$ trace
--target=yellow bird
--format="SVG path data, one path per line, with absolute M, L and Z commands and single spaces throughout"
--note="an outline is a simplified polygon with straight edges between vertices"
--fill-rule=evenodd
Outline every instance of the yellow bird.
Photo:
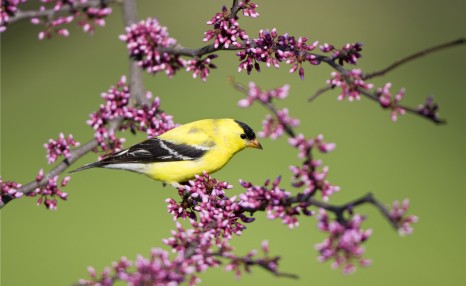
M 95 167 L 126 170 L 146 175 L 151 178 L 178 187 L 181 183 L 186 182 L 204 171 L 210 174 L 222 168 L 231 159 L 233 155 L 247 147 L 262 149 L 261 144 L 257 141 L 254 131 L 245 123 L 231 119 L 205 119 L 179 126 L 155 137 L 134 145 L 129 148 L 110 155 L 99 161 L 85 165 L 70 172 L 71 173 Z

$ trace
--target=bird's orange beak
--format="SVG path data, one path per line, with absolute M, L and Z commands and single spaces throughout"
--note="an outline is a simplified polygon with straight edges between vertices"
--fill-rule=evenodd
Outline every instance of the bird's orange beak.
M 256 148 L 256 149 L 260 149 L 262 150 L 263 148 L 257 139 L 252 139 L 254 140 L 251 140 L 248 142 L 247 147 Z

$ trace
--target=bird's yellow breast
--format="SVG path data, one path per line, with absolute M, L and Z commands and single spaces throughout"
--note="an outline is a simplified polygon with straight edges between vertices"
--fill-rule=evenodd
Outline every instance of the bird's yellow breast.
M 222 168 L 231 158 L 234 154 L 226 154 L 217 150 L 213 150 L 207 152 L 201 159 L 189 161 L 162 162 L 151 164 L 148 167 L 145 173 L 150 177 L 156 180 L 162 181 L 167 183 L 184 182 L 194 178 L 195 175 L 200 174 L 205 171 L 210 174 L 215 172 Z

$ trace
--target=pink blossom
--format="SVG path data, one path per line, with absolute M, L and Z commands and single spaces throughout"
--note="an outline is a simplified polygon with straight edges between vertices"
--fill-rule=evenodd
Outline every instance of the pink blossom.
M 47 150 L 47 155 L 48 163 L 50 164 L 56 161 L 60 156 L 64 156 L 67 160 L 71 158 L 70 147 L 75 147 L 80 145 L 80 143 L 74 140 L 72 135 L 70 133 L 66 139 L 64 134 L 60 132 L 59 138 L 55 140 L 50 138 L 48 143 L 44 144 L 44 146 Z
M 393 97 L 390 91 L 391 85 L 391 83 L 386 83 L 382 88 L 378 88 L 376 92 L 376 93 L 379 98 L 379 102 L 382 107 L 391 109 L 391 118 L 394 123 L 397 119 L 397 115 L 403 115 L 407 112 L 406 111 L 405 109 L 399 106 L 399 102 L 403 99 L 405 93 L 405 89 L 403 88 L 394 96 Z
M 258 136 L 263 138 L 268 137 L 272 139 L 276 139 L 282 136 L 286 130 L 287 126 L 294 127 L 299 126 L 299 119 L 293 118 L 288 115 L 288 110 L 289 109 L 285 108 L 277 111 L 277 116 L 276 118 L 270 115 L 266 115 L 266 118 L 262 121 L 263 129 L 258 132 Z
M 399 201 L 394 201 L 392 207 L 390 211 L 390 217 L 398 226 L 398 230 L 400 235 L 410 235 L 413 231 L 412 224 L 418 222 L 418 217 L 413 215 L 407 216 L 405 215 L 409 208 L 409 200 L 405 199 L 401 204 Z
M 165 48 L 175 47 L 176 43 L 176 39 L 170 38 L 166 27 L 160 25 L 160 24 L 155 18 L 149 18 L 144 21 L 132 25 L 126 28 L 126 34 L 120 36 L 119 38 L 126 43 L 130 55 L 138 64 L 140 66 L 148 72 L 154 74 L 160 71 L 164 71 L 170 78 L 181 68 L 185 67 L 185 62 L 177 55 L 171 54 L 162 50 Z
M 344 274 L 348 274 L 354 272 L 356 268 L 355 262 L 364 267 L 370 265 L 370 260 L 362 258 L 364 251 L 362 245 L 372 234 L 372 229 L 364 230 L 360 228 L 361 224 L 364 220 L 364 217 L 356 214 L 348 221 L 344 223 L 337 221 L 330 220 L 325 210 L 321 209 L 318 218 L 318 229 L 325 232 L 330 236 L 321 243 L 315 245 L 316 250 L 320 253 L 318 260 L 324 262 L 333 259 L 332 268 L 342 268 Z
M 18 5 L 27 1 L 25 0 L 2 0 L 0 8 L 0 33 L 1 33 L 5 31 L 11 17 L 15 16 L 15 15 L 19 9 L 18 10 Z
M 244 16 L 254 18 L 259 16 L 259 12 L 258 14 L 255 10 L 259 5 L 256 4 L 251 2 L 251 0 L 244 0 L 239 3 L 239 7 L 242 11 Z
M 247 98 L 243 99 L 238 102 L 238 106 L 243 107 L 248 107 L 253 104 L 256 100 L 263 103 L 270 103 L 274 99 L 285 99 L 288 95 L 290 87 L 288 84 L 284 85 L 284 86 L 273 89 L 266 91 L 262 91 L 254 82 L 250 82 L 249 85 L 248 94 Z
M 213 26 L 213 29 L 205 32 L 203 40 L 205 42 L 209 41 L 213 39 L 214 41 L 214 47 L 217 48 L 222 46 L 228 48 L 232 45 L 238 48 L 242 47 L 241 43 L 239 43 L 239 40 L 244 40 L 248 39 L 248 35 L 239 27 L 239 23 L 237 21 L 238 17 L 230 18 L 230 11 L 224 5 L 222 8 L 222 12 L 217 13 L 211 20 L 207 21 L 207 24 Z
M 3 181 L 1 175 L 0 178 L 0 203 L 4 203 L 5 196 L 8 196 L 9 199 L 12 199 L 21 198 L 24 194 L 18 190 L 22 185 L 16 182 L 12 181 Z
M 269 68 L 272 64 L 275 68 L 279 68 L 279 62 L 285 62 L 291 65 L 290 72 L 300 71 L 298 73 L 302 80 L 304 77 L 304 69 L 302 65 L 304 62 L 308 62 L 313 65 L 319 64 L 320 62 L 315 55 L 311 54 L 311 51 L 315 49 L 318 43 L 317 41 L 307 45 L 308 38 L 300 37 L 297 39 L 293 36 L 291 36 L 286 33 L 279 36 L 275 28 L 271 31 L 267 30 L 261 30 L 259 33 L 259 37 L 254 39 L 251 41 L 246 41 L 244 49 L 236 53 L 240 61 L 238 71 L 245 69 L 249 75 L 253 68 L 260 72 L 260 67 L 259 63 L 264 62 Z
M 373 84 L 368 84 L 363 81 L 362 76 L 362 71 L 359 69 L 354 69 L 343 75 L 341 72 L 332 72 L 331 74 L 332 78 L 328 80 L 327 79 L 327 83 L 331 88 L 338 87 L 342 89 L 341 93 L 338 97 L 338 100 L 342 100 L 347 97 L 349 101 L 360 100 L 360 95 L 361 93 L 359 89 L 369 89 L 373 88 Z
M 63 178 L 59 185 L 58 180 L 58 176 L 51 177 L 53 178 L 48 178 L 45 186 L 39 187 L 33 192 L 27 195 L 32 197 L 39 196 L 37 201 L 37 205 L 43 204 L 48 209 L 57 210 L 57 197 L 63 200 L 67 200 L 68 194 L 62 191 L 61 188 L 66 186 L 70 180 L 69 176 Z M 35 181 L 39 184 L 44 178 L 43 170 L 41 169 L 38 174 Z
M 193 78 L 196 78 L 199 74 L 203 81 L 206 81 L 207 77 L 208 76 L 210 72 L 210 68 L 218 68 L 211 61 L 218 56 L 214 54 L 208 56 L 203 59 L 193 59 L 186 62 L 186 71 L 193 71 Z
M 299 225 L 297 216 L 301 214 L 309 215 L 313 214 L 307 210 L 307 206 L 304 204 L 299 204 L 292 206 L 288 199 L 290 197 L 290 193 L 278 187 L 281 180 L 279 176 L 272 184 L 270 188 L 268 188 L 270 181 L 267 180 L 263 185 L 252 185 L 250 182 L 240 181 L 242 187 L 247 189 L 246 193 L 240 194 L 240 201 L 239 205 L 249 211 L 253 211 L 265 207 L 268 219 L 273 219 L 280 218 L 284 224 L 288 225 L 291 228 L 295 227 Z

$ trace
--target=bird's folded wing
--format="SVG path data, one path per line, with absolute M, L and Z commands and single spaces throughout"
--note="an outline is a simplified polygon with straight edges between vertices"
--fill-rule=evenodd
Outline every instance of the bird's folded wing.
M 201 158 L 210 148 L 206 146 L 198 145 L 176 144 L 172 142 L 158 138 L 152 138 L 135 145 L 127 149 L 111 155 L 108 157 L 103 159 L 101 162 L 105 164 L 124 163 L 140 163 L 159 162 L 182 161 L 186 161 L 195 160 Z

